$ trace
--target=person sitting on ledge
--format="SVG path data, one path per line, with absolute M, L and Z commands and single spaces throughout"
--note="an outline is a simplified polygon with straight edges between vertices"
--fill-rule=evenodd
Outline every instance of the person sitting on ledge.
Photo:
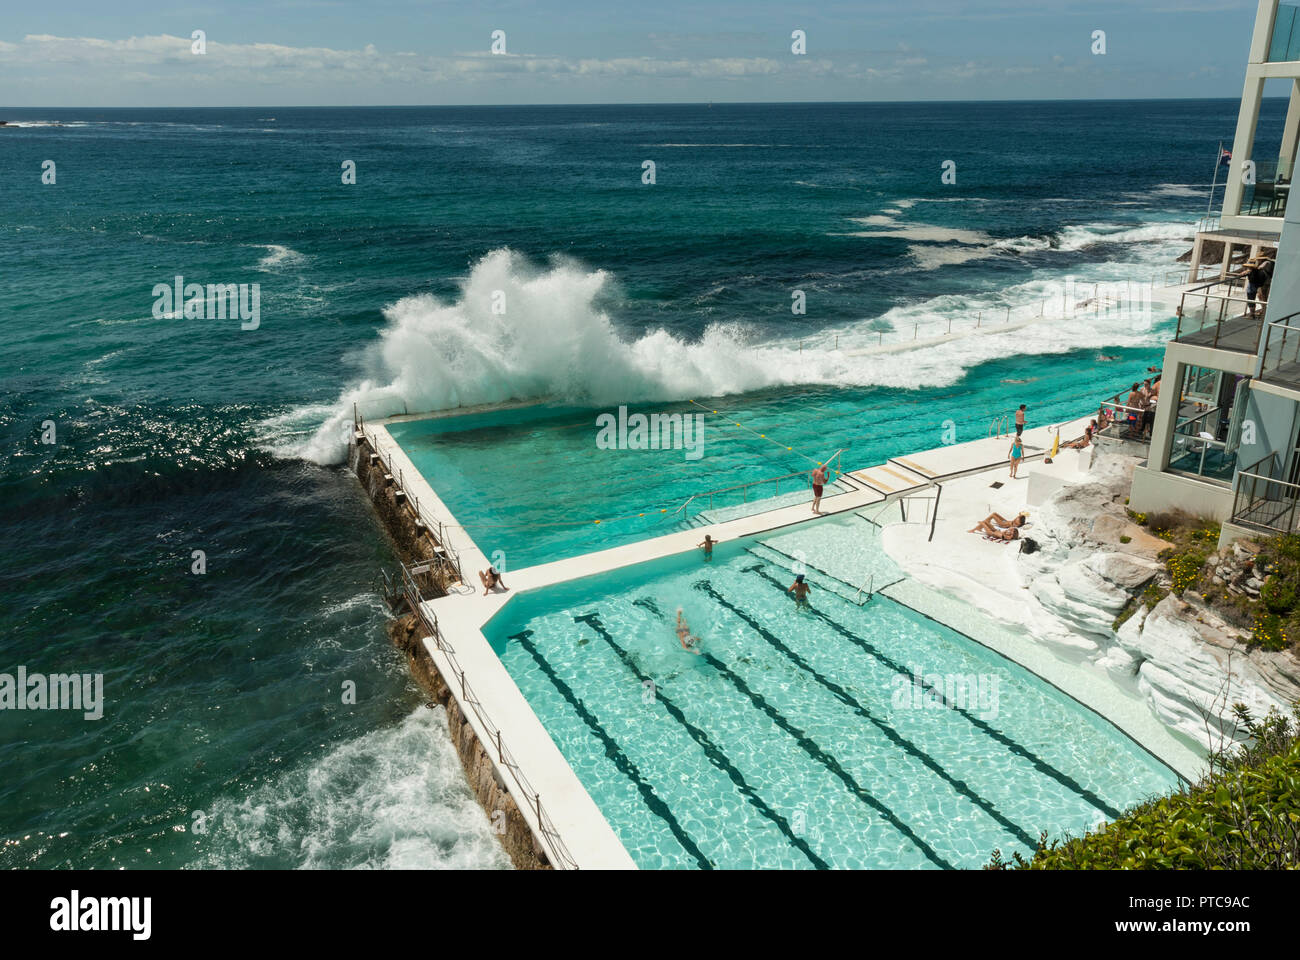
M 496 570 L 494 566 L 490 566 L 486 571 L 479 571 L 480 580 L 484 587 L 484 596 L 498 587 L 506 590 L 510 589 L 504 583 L 501 574 Z
M 1091 425 L 1086 428 L 1083 436 L 1072 441 L 1062 444 L 1062 448 L 1083 449 L 1091 445 L 1094 429 Z

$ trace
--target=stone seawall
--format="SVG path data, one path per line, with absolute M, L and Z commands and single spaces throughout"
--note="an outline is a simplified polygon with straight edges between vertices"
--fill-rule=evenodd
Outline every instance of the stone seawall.
M 472 726 L 466 720 L 457 701 L 425 647 L 418 619 L 411 613 L 389 621 L 388 636 L 404 654 L 412 676 L 431 697 L 431 703 L 445 706 L 449 732 L 469 783 L 507 854 L 518 869 L 550 869 L 544 853 Z M 407 565 L 435 558 L 435 542 L 427 529 L 422 529 L 403 498 L 398 497 L 396 483 L 385 480 L 383 464 L 372 462 L 370 445 L 364 441 L 351 446 L 350 464 L 401 558 Z M 420 576 L 420 586 L 425 597 L 445 595 L 453 580 L 445 566 L 435 564 L 429 573 Z

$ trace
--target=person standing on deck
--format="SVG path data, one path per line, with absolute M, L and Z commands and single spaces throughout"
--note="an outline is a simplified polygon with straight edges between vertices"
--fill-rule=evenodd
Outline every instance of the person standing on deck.
M 1026 404 L 1021 404 L 1015 414 L 1015 425 L 1017 438 L 1020 438 L 1024 430 L 1026 417 Z
M 1017 478 L 1017 473 L 1018 467 L 1023 458 L 1023 441 L 1018 433 L 1012 444 L 1009 452 L 1010 468 L 1010 478 Z
M 1257 319 L 1256 298 L 1259 292 L 1269 280 L 1269 275 L 1262 270 L 1258 258 L 1252 258 L 1247 260 L 1241 271 L 1233 276 L 1238 277 L 1244 277 L 1246 281 L 1246 299 L 1247 303 L 1246 314 L 1250 319 Z
M 813 494 L 812 511 L 814 515 L 822 513 L 819 508 L 827 475 L 826 469 L 824 465 L 819 465 L 812 473 L 812 488 Z

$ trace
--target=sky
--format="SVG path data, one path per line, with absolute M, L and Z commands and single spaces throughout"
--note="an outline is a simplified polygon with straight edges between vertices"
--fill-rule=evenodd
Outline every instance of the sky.
M 1240 97 L 1257 1 L 1203 0 L 874 0 L 801 3 L 760 0 L 557 0 L 233 0 L 166 5 L 138 0 L 64 0 L 56 4 L 7 1 L 0 23 L 0 105 L 106 107 L 598 103 Z M 792 52 L 796 29 L 805 34 L 806 53 Z M 1094 31 L 1104 31 L 1105 53 L 1094 53 Z M 494 30 L 503 32 L 504 52 L 492 52 Z M 204 31 L 205 51 L 194 53 L 196 30 Z

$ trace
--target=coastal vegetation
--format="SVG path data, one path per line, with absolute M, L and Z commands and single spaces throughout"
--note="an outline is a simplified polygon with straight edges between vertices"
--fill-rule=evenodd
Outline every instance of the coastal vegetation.
M 1015 852 L 1008 861 L 997 849 L 985 869 L 1292 869 L 1300 867 L 1300 702 L 1289 717 L 1275 710 L 1258 720 L 1241 704 L 1234 706 L 1234 718 L 1249 737 L 1244 743 L 1214 752 L 1209 758 L 1210 771 L 1198 784 L 1140 804 L 1116 820 L 1080 837 L 1048 842 L 1045 833 L 1031 858 Z
M 1163 574 L 1146 584 L 1140 595 L 1128 604 L 1113 621 L 1116 630 L 1141 606 L 1151 609 L 1169 593 L 1210 609 L 1228 624 L 1241 630 L 1246 645 L 1274 651 L 1287 650 L 1300 655 L 1300 535 L 1290 534 L 1237 542 L 1222 551 L 1216 550 L 1221 525 L 1216 521 L 1177 510 L 1147 514 L 1128 511 L 1131 520 L 1170 545 L 1157 554 L 1164 567 Z

